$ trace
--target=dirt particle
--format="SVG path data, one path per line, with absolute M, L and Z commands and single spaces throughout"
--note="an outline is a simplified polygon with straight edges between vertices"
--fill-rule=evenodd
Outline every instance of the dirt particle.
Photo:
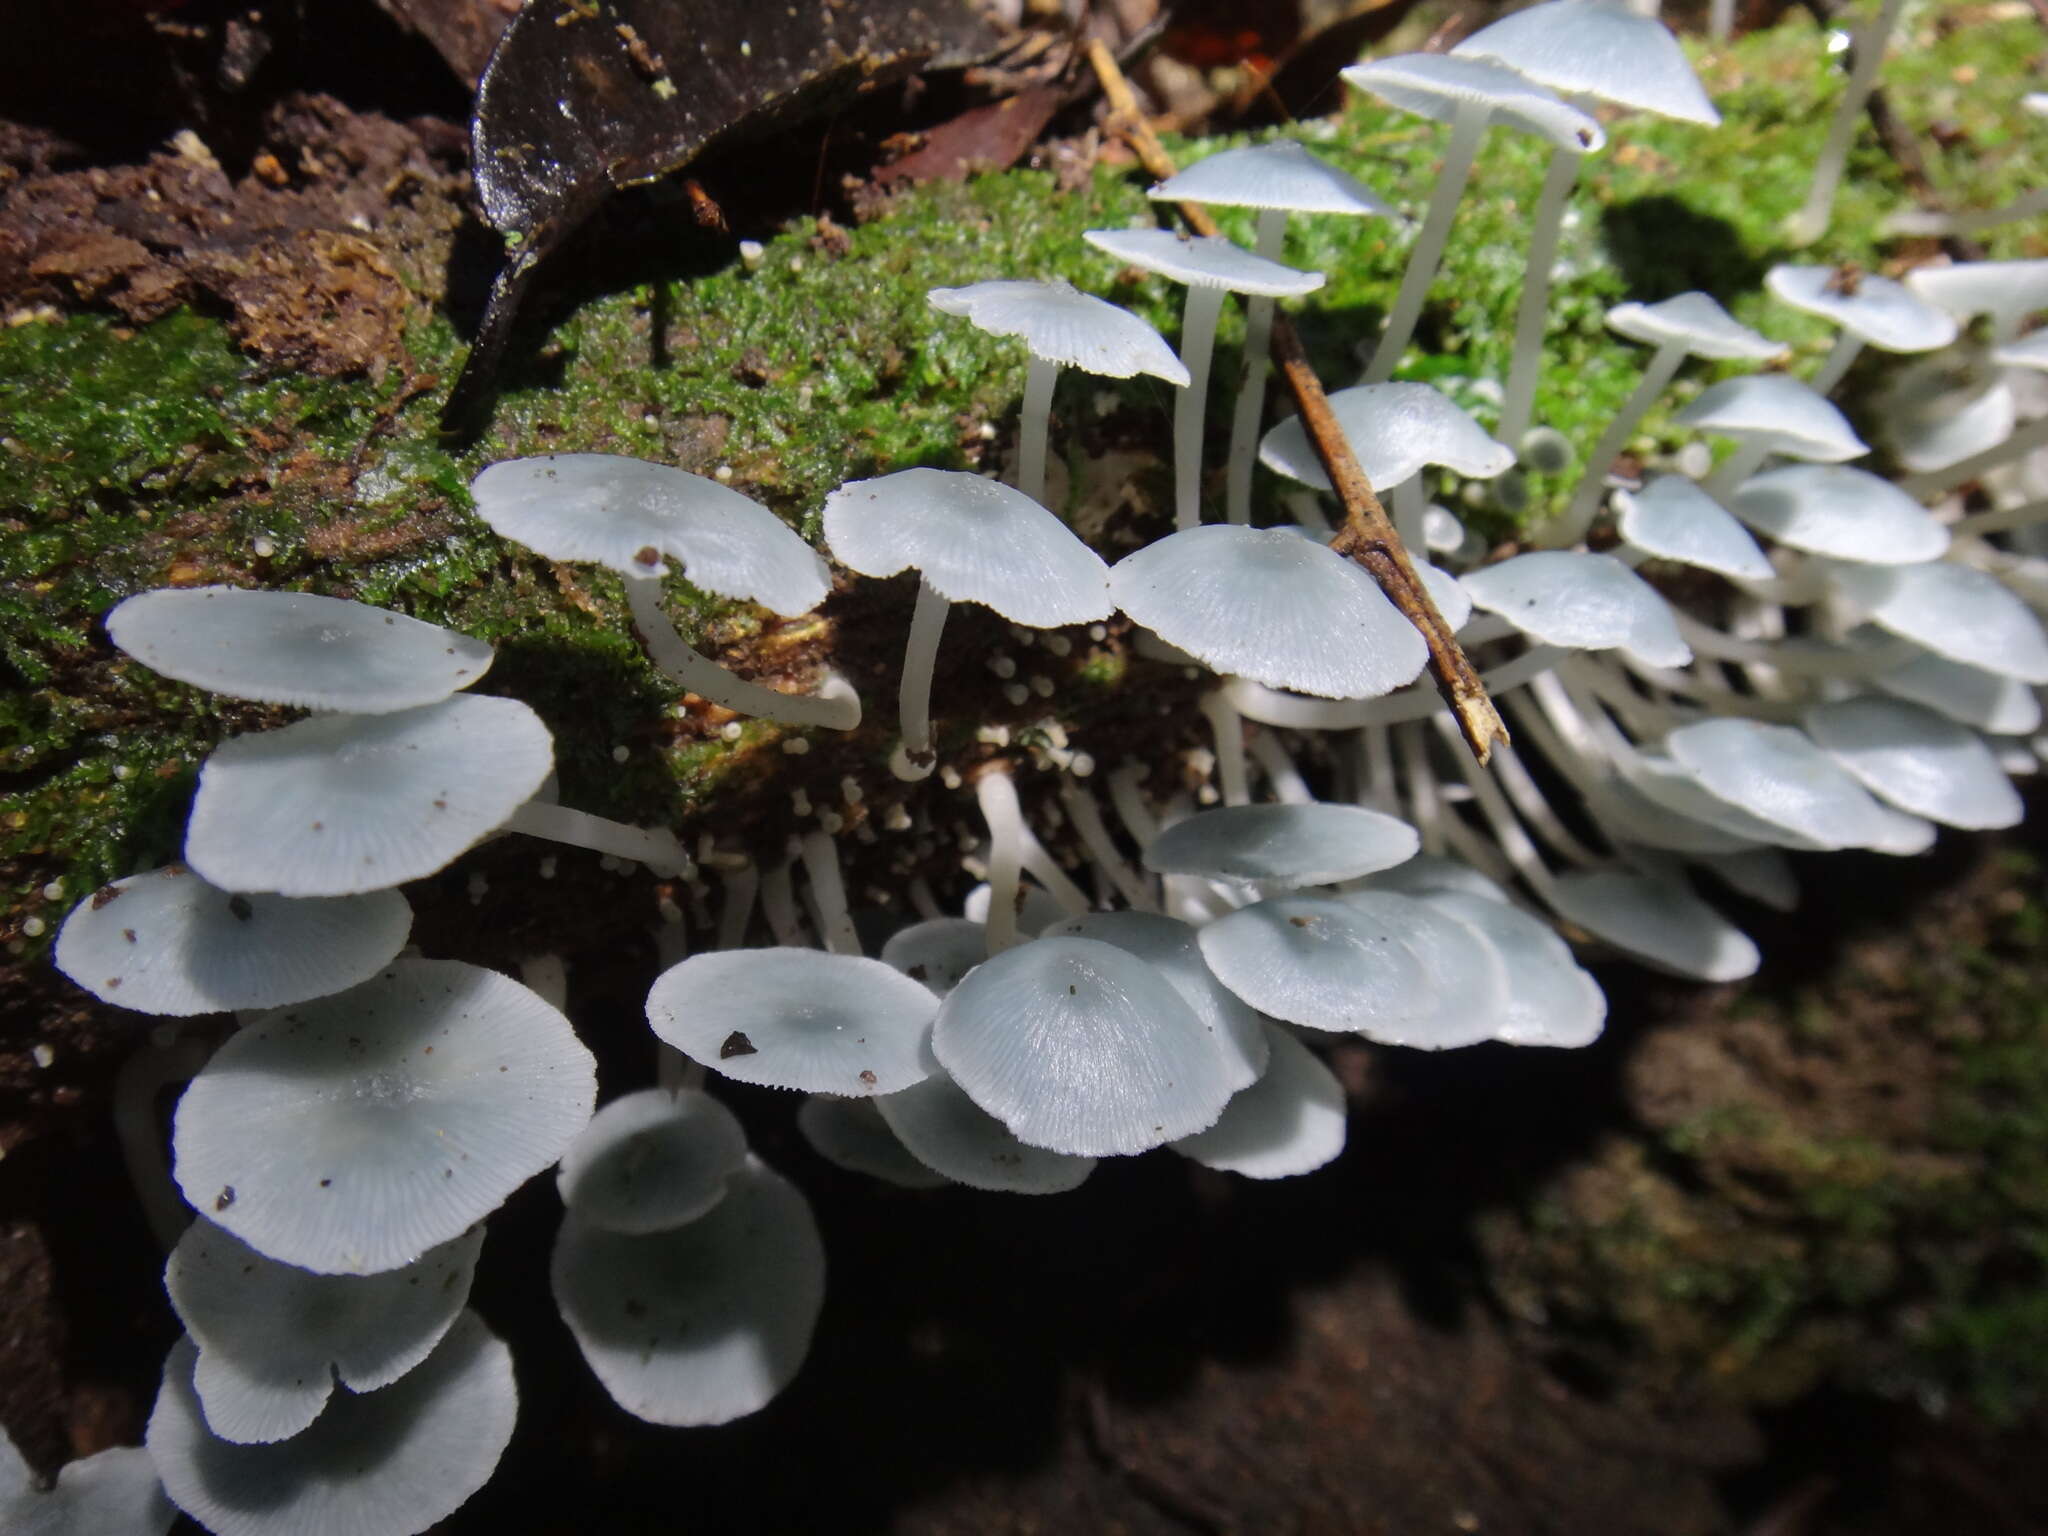
M 234 1204 L 236 1197 L 235 1189 L 231 1186 L 224 1186 L 216 1197 L 213 1203 L 213 1207 L 216 1212 L 224 1212 Z
M 734 1031 L 722 1042 L 719 1054 L 721 1060 L 758 1053 L 757 1049 L 743 1032 Z

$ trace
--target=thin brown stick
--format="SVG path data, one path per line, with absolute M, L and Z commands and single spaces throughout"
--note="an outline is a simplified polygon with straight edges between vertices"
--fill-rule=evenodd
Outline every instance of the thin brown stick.
M 1398 611 L 1416 627 L 1428 647 L 1430 671 L 1478 763 L 1487 764 L 1494 742 L 1508 743 L 1511 735 L 1472 665 L 1422 583 L 1394 527 L 1334 418 L 1325 394 L 1285 313 L 1275 313 L 1271 338 L 1273 358 L 1296 403 L 1301 419 L 1344 509 L 1344 523 L 1330 546 L 1365 568 Z M 1175 164 L 1151 129 L 1114 58 L 1099 40 L 1090 40 L 1087 52 L 1110 107 L 1107 124 L 1127 141 L 1148 172 L 1164 181 L 1176 173 Z M 1186 202 L 1178 205 L 1183 220 L 1199 235 L 1214 236 L 1219 229 L 1204 207 Z

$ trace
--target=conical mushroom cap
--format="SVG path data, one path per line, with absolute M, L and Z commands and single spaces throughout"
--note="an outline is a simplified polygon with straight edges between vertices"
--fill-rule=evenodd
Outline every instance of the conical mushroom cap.
M 1044 937 L 1002 952 L 969 974 L 941 1005 L 930 1043 L 939 1062 L 967 1094 L 1025 1143 L 1080 1157 L 1137 1153 L 1213 1124 L 1232 1092 L 1233 1068 L 1221 1042 L 1154 966 L 1123 949 L 1090 938 Z
M 953 1181 L 917 1159 L 896 1135 L 878 1109 L 879 1100 L 868 1098 L 853 1099 L 830 1095 L 809 1095 L 799 1107 L 796 1119 L 799 1131 L 817 1154 L 835 1166 L 905 1188 L 928 1189 L 941 1188 Z M 915 1093 L 923 1084 L 902 1092 Z
M 1673 416 L 1677 423 L 1703 431 L 1736 437 L 1789 457 L 1831 463 L 1853 459 L 1869 452 L 1839 410 L 1804 382 L 1783 374 L 1756 374 L 1723 380 L 1710 386 Z
M 1755 816 L 1829 849 L 1881 846 L 1891 834 L 1887 819 L 1867 791 L 1804 733 L 1794 728 L 1732 717 L 1703 720 L 1670 732 L 1665 743 L 1674 760 L 1694 774 L 1709 792 Z
M 1165 829 L 1144 852 L 1144 864 L 1155 872 L 1273 883 L 1289 887 L 1334 884 L 1372 874 L 1400 863 L 1417 853 L 1421 839 L 1413 827 L 1398 818 L 1359 806 L 1320 803 L 1228 806 L 1199 812 Z
M 1660 971 L 1695 980 L 1721 983 L 1753 975 L 1761 959 L 1755 943 L 1679 882 L 1620 871 L 1598 870 L 1568 873 L 1556 881 L 1553 904 L 1560 915 L 1615 948 Z
M 1368 61 L 1340 71 L 1345 82 L 1376 95 L 1401 110 L 1440 121 L 1452 120 L 1462 106 L 1485 106 L 1493 120 L 1545 139 L 1556 147 L 1582 153 L 1599 150 L 1606 138 L 1595 120 L 1566 103 L 1554 93 L 1506 67 L 1475 57 L 1412 53 Z
M 596 1065 L 560 1013 L 511 978 L 462 962 L 408 959 L 349 992 L 274 1012 L 231 1037 L 192 1081 L 179 1103 L 174 1130 L 175 1174 L 188 1201 L 249 1245 L 276 1259 L 324 1274 L 366 1274 L 396 1268 L 459 1236 L 529 1178 L 555 1162 L 591 1116 Z
M 678 1427 L 724 1424 L 761 1409 L 788 1385 L 803 1363 L 823 1300 L 825 1272 L 823 1245 L 808 1203 L 791 1183 L 754 1157 L 730 1180 L 725 1198 L 704 1217 L 669 1231 L 633 1236 L 592 1228 L 571 1212 L 565 1218 L 552 1255 L 550 1278 L 556 1303 L 592 1371 L 620 1408 L 647 1422 Z
M 219 1011 L 271 1008 L 338 992 L 367 979 L 396 956 L 408 938 L 412 914 L 403 896 L 393 889 L 337 898 L 294 899 L 265 894 L 241 895 L 218 890 L 181 865 L 173 865 L 105 885 L 70 913 L 56 939 L 55 962 L 66 975 L 104 1001 L 149 1014 L 187 1016 Z
M 1734 494 L 1734 511 L 1744 522 L 1790 547 L 1846 560 L 1885 565 L 1912 564 L 1938 559 L 1949 547 L 1949 531 L 1919 503 L 1882 477 L 1849 466 L 1800 464 L 1768 470 L 1745 481 Z
M 1672 33 L 1654 16 L 1644 15 L 1619 0 L 1555 0 L 1507 15 L 1472 34 L 1451 50 L 1451 56 L 1488 58 L 1566 97 L 1588 97 L 1706 126 L 1717 126 L 1721 120 Z
M 1423 640 L 1356 564 L 1292 532 L 1210 524 L 1171 535 L 1123 558 L 1110 571 L 1112 597 L 1133 619 L 1217 671 L 1245 676 L 1265 685 L 1332 698 L 1373 698 L 1413 680 L 1428 658 Z
M 126 599 L 107 614 L 106 626 L 116 645 L 162 675 L 232 697 L 293 706 L 366 714 L 408 708 L 442 699 L 478 680 L 492 663 L 492 648 L 478 640 L 410 617 L 350 601 L 301 593 L 213 587 L 148 591 Z
M 943 313 L 963 317 L 987 333 L 1020 338 L 1032 355 L 1103 377 L 1127 378 L 1143 372 L 1179 386 L 1189 385 L 1189 374 L 1169 344 L 1151 326 L 1128 311 L 1081 291 L 1066 283 L 1000 279 L 956 288 L 934 288 L 928 294 L 929 303 Z
M 1322 287 L 1324 274 L 1297 270 L 1259 256 L 1221 236 L 1189 236 L 1174 230 L 1150 228 L 1089 230 L 1082 236 L 1089 244 L 1119 260 L 1192 287 L 1211 288 L 1264 297 L 1297 297 Z
M 198 1352 L 188 1336 L 172 1347 L 145 1439 L 170 1499 L 217 1536 L 312 1536 L 319 1532 L 352 1536 L 413 1536 L 454 1512 L 488 1481 L 511 1437 L 518 1404 L 509 1351 L 472 1312 L 464 1311 L 425 1362 L 389 1387 L 362 1395 L 340 1391 L 308 1430 L 275 1444 L 238 1445 L 209 1434 L 192 1380 Z
M 478 515 L 500 534 L 554 561 L 596 563 L 633 578 L 659 574 L 665 556 L 678 560 L 692 586 L 726 598 L 755 602 L 786 617 L 808 613 L 822 601 L 830 586 L 829 570 L 816 552 L 766 508 L 714 480 L 665 465 L 614 455 L 577 453 L 504 461 L 487 466 L 470 485 Z
M 657 978 L 647 1000 L 647 1017 L 656 1035 L 692 1060 L 733 1079 L 762 1086 L 854 1096 L 893 1093 L 923 1079 L 930 1070 L 918 1047 L 939 1006 L 931 991 L 878 959 L 785 948 L 709 952 L 688 958 Z
M 977 602 L 1013 621 L 1034 627 L 1052 627 L 1103 620 L 1112 612 L 1106 564 L 1044 506 L 1014 488 L 969 473 L 920 468 L 842 485 L 825 499 L 823 517 L 827 541 L 839 562 L 866 576 L 887 577 L 914 566 L 929 586 L 949 602 Z
M 1690 662 L 1693 653 L 1681 637 L 1667 603 L 1646 581 L 1613 556 L 1561 550 L 1522 554 L 1464 576 L 1461 581 L 1476 607 L 1501 615 L 1522 632 L 1546 644 L 1583 649 L 1622 648 L 1654 667 L 1681 667 Z
M 2048 684 L 2048 640 L 2037 617 L 2021 600 L 1989 574 L 1950 561 L 1895 567 L 1839 564 L 1829 578 L 1842 595 L 1867 613 L 1871 623 L 1954 662 L 2036 685 Z
M 1906 286 L 1883 276 L 1825 266 L 1777 265 L 1766 273 L 1766 286 L 1779 299 L 1809 313 L 1821 315 L 1860 340 L 1884 350 L 1903 354 L 1930 351 L 1953 343 L 1959 331 L 1954 317 L 1915 294 Z
M 270 732 L 231 738 L 203 766 L 186 833 L 185 862 L 222 889 L 303 897 L 348 895 L 390 887 L 438 871 L 499 826 L 540 789 L 552 767 L 552 742 L 536 714 L 525 704 L 497 697 L 458 695 L 438 703 L 378 716 L 318 716 Z
M 316 1274 L 270 1259 L 202 1216 L 189 1226 L 170 1257 L 163 1278 L 173 1305 L 200 1353 L 192 1378 L 210 1432 L 226 1441 L 267 1444 L 290 1438 L 312 1424 L 329 1401 L 337 1377 L 352 1393 L 374 1392 L 392 1384 L 424 1361 L 449 1331 L 466 1302 L 485 1233 L 481 1224 L 398 1269 L 367 1276 Z
M 1152 199 L 1308 213 L 1395 216 L 1393 207 L 1358 179 L 1316 157 L 1302 145 L 1291 140 L 1228 149 L 1199 159 L 1148 191 Z
M 1819 705 L 1805 712 L 1805 724 L 1817 744 L 1878 796 L 1908 812 L 1949 825 L 1974 829 L 2015 826 L 2024 816 L 2024 804 L 1990 749 L 1976 734 L 1933 712 L 1905 702 L 1866 695 Z
M 1752 536 L 1726 510 L 1695 483 L 1675 474 L 1654 477 L 1639 494 L 1622 494 L 1619 530 L 1624 540 L 1654 556 L 1705 569 L 1739 580 L 1764 581 L 1773 579 L 1777 573 Z
M 1650 304 L 1628 302 L 1609 308 L 1604 319 L 1609 328 L 1628 338 L 1657 346 L 1682 340 L 1689 355 L 1713 359 L 1763 361 L 1782 356 L 1788 348 L 1738 323 L 1723 307 L 1703 292 L 1692 291 Z
M 1173 1143 L 1174 1150 L 1207 1167 L 1256 1179 L 1272 1179 L 1303 1175 L 1330 1162 L 1343 1151 L 1347 1132 L 1347 1110 L 1342 1084 L 1314 1053 L 1287 1031 L 1268 1023 L 1269 1065 L 1259 1081 L 1234 1096 L 1214 1127 Z
M 1503 1014 L 1493 1038 L 1514 1045 L 1578 1048 L 1592 1043 L 1602 1032 L 1607 1011 L 1605 995 L 1595 980 L 1573 959 L 1569 948 L 1549 925 L 1504 902 L 1448 891 L 1425 899 L 1441 910 L 1467 922 L 1484 934 L 1499 954 L 1512 983 L 1506 990 Z
M 603 1105 L 563 1154 L 556 1182 L 564 1205 L 584 1223 L 600 1229 L 634 1235 L 670 1229 L 701 1217 L 724 1197 L 728 1179 L 747 1161 L 746 1135 L 732 1112 L 703 1090 L 669 1090 L 657 1087 L 626 1094 Z
M 1514 452 L 1492 439 L 1470 415 L 1433 386 L 1424 383 L 1392 382 L 1348 387 L 1329 394 L 1329 406 L 1368 481 L 1379 490 L 1392 489 L 1434 463 L 1471 478 L 1493 478 L 1514 465 Z M 1288 417 L 1270 430 L 1260 442 L 1260 461 L 1276 472 L 1325 492 L 1332 488 L 1298 415 Z
M 1079 1186 L 1097 1167 L 1096 1157 L 1067 1154 L 1026 1144 L 942 1072 L 936 1072 L 922 1083 L 872 1102 L 882 1118 L 913 1156 L 946 1179 L 983 1191 L 1028 1194 L 1064 1193 Z

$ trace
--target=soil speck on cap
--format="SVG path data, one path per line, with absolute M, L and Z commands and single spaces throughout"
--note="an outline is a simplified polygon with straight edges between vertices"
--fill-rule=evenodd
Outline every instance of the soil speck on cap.
M 875 1085 L 878 1080 L 876 1075 L 872 1070 L 864 1069 L 858 1075 L 861 1082 L 866 1085 L 871 1086 Z
M 757 1053 L 757 1049 L 743 1032 L 734 1031 L 722 1042 L 719 1053 L 721 1060 Z
M 98 912 L 125 893 L 111 884 L 96 890 L 91 899 L 91 909 Z
M 224 1186 L 214 1201 L 214 1208 L 216 1212 L 223 1212 L 233 1205 L 236 1197 L 234 1188 L 230 1186 Z

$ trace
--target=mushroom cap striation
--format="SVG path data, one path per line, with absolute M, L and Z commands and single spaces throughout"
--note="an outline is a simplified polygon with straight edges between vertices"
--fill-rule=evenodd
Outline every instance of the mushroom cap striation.
M 1327 1164 L 1343 1151 L 1347 1134 L 1347 1108 L 1342 1084 L 1311 1050 L 1287 1030 L 1267 1022 L 1264 1027 L 1269 1044 L 1269 1065 L 1257 1083 L 1233 1096 L 1215 1126 L 1173 1143 L 1174 1150 L 1209 1168 L 1260 1180 L 1299 1176 Z
M 1475 420 L 1434 386 L 1409 381 L 1352 386 L 1329 394 L 1328 404 L 1370 484 L 1383 491 L 1404 482 L 1431 464 L 1440 465 L 1466 477 L 1488 479 L 1507 471 L 1514 464 L 1514 452 L 1492 439 Z M 1275 472 L 1325 492 L 1333 488 L 1298 416 L 1290 416 L 1271 429 L 1260 442 L 1260 461 Z
M 1438 121 L 1452 121 L 1463 108 L 1485 108 L 1492 119 L 1544 139 L 1556 147 L 1580 153 L 1598 151 L 1606 137 L 1596 121 L 1544 87 L 1503 65 L 1479 57 L 1410 53 L 1363 62 L 1340 71 L 1345 82 L 1372 93 L 1400 109 Z
M 877 1107 L 882 1100 L 822 1094 L 808 1096 L 799 1107 L 796 1118 L 798 1129 L 815 1153 L 837 1167 L 905 1188 L 938 1189 L 953 1181 L 921 1161 L 903 1144 Z M 902 1092 L 910 1095 L 925 1086 L 921 1084 Z
M 732 1112 L 703 1090 L 655 1088 L 625 1094 L 602 1106 L 563 1154 L 556 1181 L 564 1206 L 589 1226 L 634 1235 L 669 1229 L 701 1217 L 724 1197 L 728 1179 L 747 1161 L 746 1135 Z
M 1567 945 L 1548 924 L 1505 902 L 1457 892 L 1443 892 L 1426 898 L 1439 909 L 1474 926 L 1493 944 L 1511 980 L 1494 1039 L 1513 1045 L 1577 1048 L 1591 1044 L 1602 1032 L 1607 1011 L 1606 996 L 1593 977 L 1575 962 Z
M 193 1206 L 265 1255 L 324 1274 L 368 1274 L 396 1268 L 461 1235 L 529 1178 L 556 1162 L 590 1118 L 595 1095 L 595 1064 L 562 1015 L 525 987 L 498 973 L 456 961 L 403 959 L 375 979 L 345 993 L 274 1012 L 229 1038 L 187 1088 L 178 1106 L 173 1137 L 176 1179 Z
M 366 714 L 403 709 L 440 700 L 478 680 L 490 666 L 493 650 L 485 643 L 418 619 L 351 601 L 310 594 L 215 587 L 151 590 L 126 599 L 106 615 L 107 630 L 117 646 L 162 675 L 233 697 L 291 706 Z
M 1705 126 L 1717 126 L 1721 120 L 1672 33 L 1653 15 L 1644 15 L 1620 0 L 1554 0 L 1506 16 L 1473 33 L 1451 50 L 1450 56 L 1487 58 L 1567 97 L 1593 97 L 1605 102 Z
M 1083 236 L 1087 243 L 1117 259 L 1192 287 L 1217 289 L 1263 297 L 1297 297 L 1323 287 L 1323 273 L 1301 271 L 1253 254 L 1224 236 L 1191 236 L 1166 228 L 1088 230 Z
M 907 1090 L 872 1101 L 887 1126 L 917 1160 L 944 1179 L 984 1191 L 1026 1194 L 1064 1193 L 1080 1186 L 1098 1166 L 1096 1157 L 1063 1153 L 1023 1143 L 1001 1122 L 978 1105 L 942 1070 Z
M 1610 555 L 1560 550 L 1524 553 L 1460 578 L 1475 606 L 1503 617 L 1524 633 L 1543 643 L 1582 649 L 1622 648 L 1654 667 L 1682 667 L 1693 658 L 1664 599 L 1630 568 Z
M 1188 371 L 1163 337 L 1143 320 L 1116 305 L 1084 293 L 1064 281 L 994 280 L 956 288 L 934 288 L 927 293 L 930 304 L 941 312 L 962 317 L 988 333 L 1019 338 L 1034 356 L 1103 377 L 1128 378 L 1143 372 L 1182 387 L 1190 382 Z

